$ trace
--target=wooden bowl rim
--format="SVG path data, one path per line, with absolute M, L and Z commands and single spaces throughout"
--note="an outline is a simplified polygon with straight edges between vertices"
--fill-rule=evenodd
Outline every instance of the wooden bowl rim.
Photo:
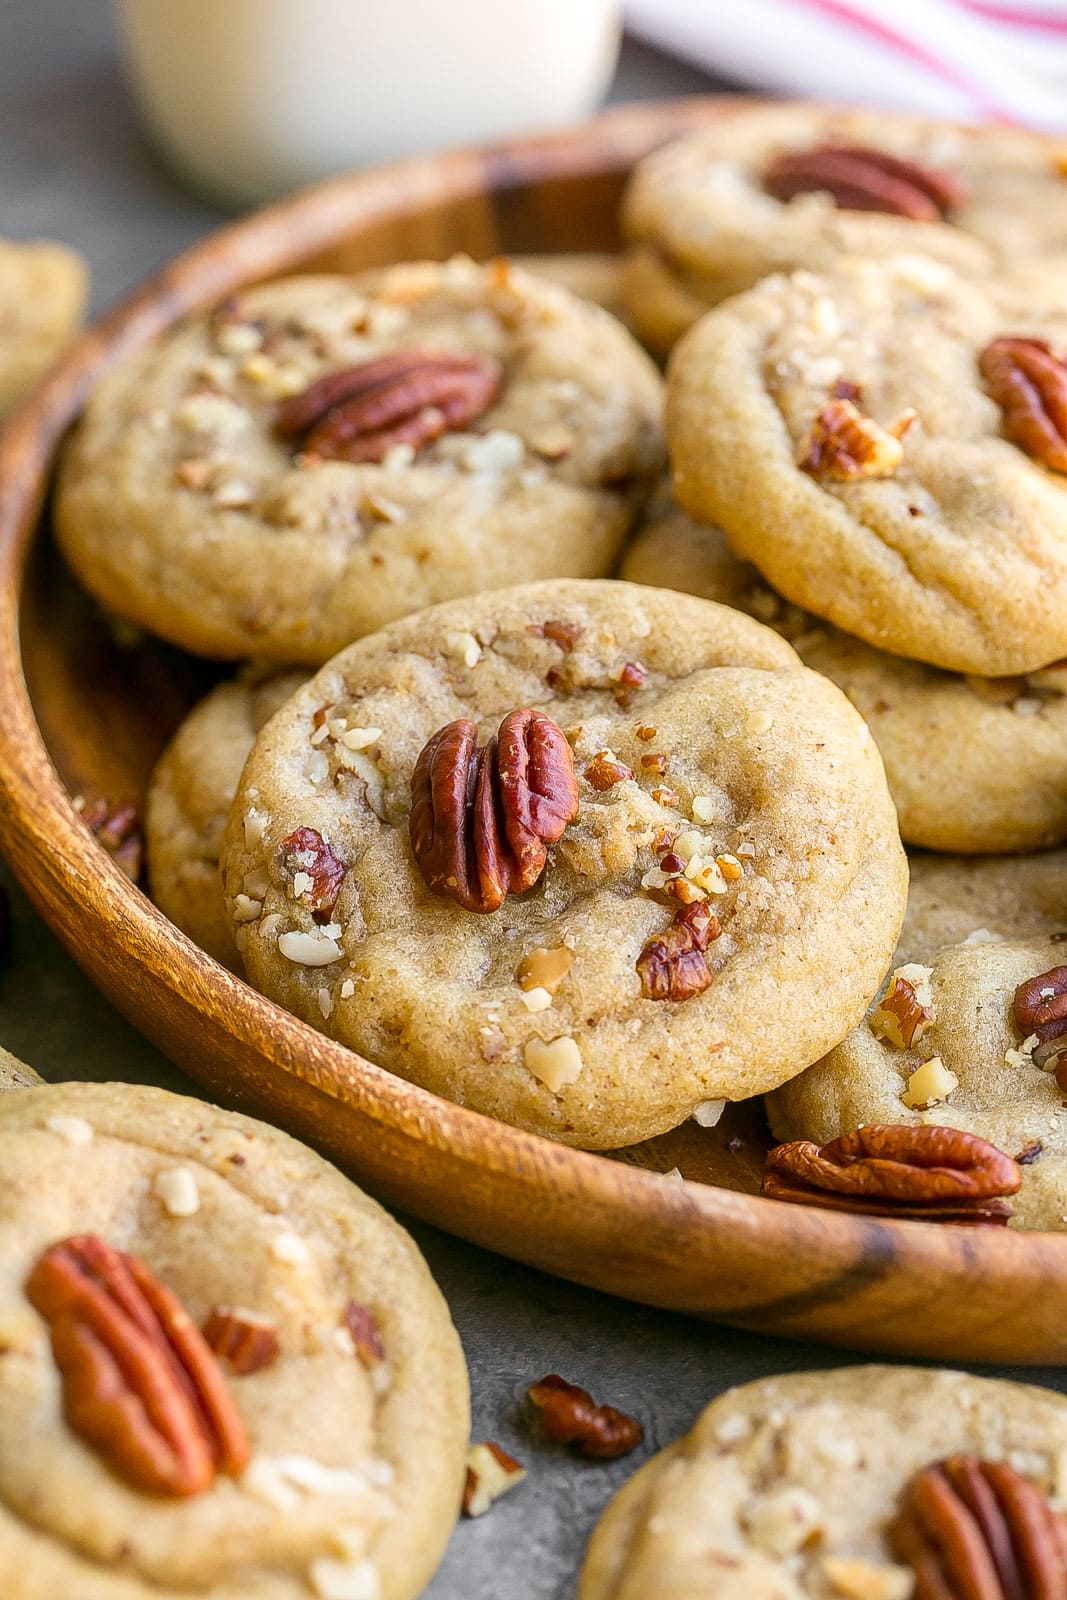
M 338 242 L 346 222 L 409 214 L 412 202 L 396 205 L 391 192 L 411 183 L 435 203 L 467 197 L 493 187 L 521 184 L 525 175 L 554 179 L 610 172 L 688 127 L 734 113 L 750 101 L 704 98 L 620 106 L 563 133 L 426 157 L 336 179 L 217 230 L 177 257 L 91 327 L 0 433 L 0 683 L 0 845 L 34 902 L 46 910 L 36 873 L 79 909 L 83 937 L 108 940 L 143 969 L 149 982 L 188 1002 L 183 980 L 192 979 L 196 999 L 213 992 L 233 1039 L 263 1055 L 268 1045 L 273 1064 L 356 1114 L 537 1192 L 544 1170 L 578 1202 L 593 1202 L 627 1228 L 651 1219 L 681 1239 L 695 1228 L 769 1237 L 791 1253 L 870 1260 L 939 1272 L 942 1283 L 962 1284 L 977 1267 L 970 1230 L 807 1208 L 700 1183 L 668 1181 L 663 1175 L 550 1141 L 452 1103 L 386 1071 L 311 1028 L 211 960 L 134 887 L 82 824 L 49 754 L 35 717 L 22 667 L 19 639 L 21 583 L 58 445 L 98 377 L 177 318 L 259 278 L 278 276 Z M 981 1268 L 1023 1291 L 1067 1270 L 1067 1234 L 981 1229 Z M 273 263 L 269 274 L 257 270 L 267 248 Z M 105 892 L 85 900 L 85 886 L 94 882 Z

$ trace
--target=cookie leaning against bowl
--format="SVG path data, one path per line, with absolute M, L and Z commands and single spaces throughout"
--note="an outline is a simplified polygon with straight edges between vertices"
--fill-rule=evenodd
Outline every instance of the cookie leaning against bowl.
M 1062 254 L 1067 248 L 1067 190 L 1060 153 L 1042 136 L 1007 128 L 956 128 L 918 118 L 860 111 L 781 105 L 735 110 L 644 159 L 634 171 L 622 205 L 622 230 L 630 245 L 626 261 L 625 297 L 635 326 L 652 347 L 664 352 L 705 310 L 776 271 L 825 270 L 844 252 L 878 258 L 901 251 L 927 253 L 964 272 L 984 272 L 995 262 Z
M 227 815 L 255 736 L 286 699 L 307 679 L 305 674 L 290 672 L 264 678 L 251 675 L 218 685 L 187 715 L 157 763 L 149 783 L 145 812 L 145 842 L 150 895 L 159 908 L 213 958 L 238 971 L 240 963 L 224 906 L 219 871 L 219 859 Z
M 663 458 L 660 376 L 627 331 L 604 311 L 504 263 L 454 262 L 398 266 L 353 277 L 299 277 L 247 290 L 212 315 L 192 318 L 127 362 L 95 391 L 61 469 L 56 514 L 61 546 L 80 579 L 113 610 L 175 642 L 206 655 L 315 665 L 354 639 L 409 611 L 453 596 L 540 577 L 606 574 Z
M 518 1126 L 588 1147 L 622 1146 L 680 1123 L 707 1098 L 744 1098 L 799 1071 L 858 1019 L 887 962 L 904 907 L 906 869 L 880 760 L 862 722 L 836 687 L 804 669 L 783 639 L 740 614 L 691 597 L 619 583 L 558 581 L 496 592 L 422 612 L 348 648 L 293 697 L 255 743 L 231 814 L 223 859 L 226 896 L 250 980 L 294 1013 L 381 1064 L 451 1099 Z
M 987 679 L 949 673 L 875 649 L 778 597 L 752 564 L 733 554 L 721 529 L 694 522 L 684 511 L 663 508 L 640 532 L 623 559 L 621 577 L 692 593 L 742 609 L 786 636 L 808 666 L 838 683 L 867 722 L 880 749 L 905 842 L 935 850 L 986 853 L 1043 849 L 1067 839 L 1067 663 L 1015 678 Z
M 911 257 L 875 262 L 851 258 L 824 276 L 773 277 L 710 313 L 688 333 L 671 360 L 667 411 L 676 498 L 699 520 L 721 524 L 735 550 L 753 561 L 781 594 L 877 647 L 952 670 L 990 677 L 1028 673 L 1067 656 L 1067 613 L 1051 599 L 1067 581 L 1067 436 L 1056 431 L 1067 370 L 1058 353 L 1067 337 L 1067 312 L 1017 300 L 1007 284 L 963 279 L 938 263 Z
M 610 1502 L 589 1543 L 577 1600 L 804 1600 L 907 1600 L 910 1595 L 1062 1596 L 1067 1587 L 1062 1540 L 1067 1401 L 1055 1391 L 941 1369 L 863 1366 L 767 1378 L 730 1390 L 708 1405 L 689 1434 L 649 1460 Z
M 1056 1079 L 1067 1023 L 1039 1018 L 1037 1010 L 1067 990 L 1064 933 L 1067 922 L 1067 851 L 1039 857 L 967 862 L 914 858 L 908 916 L 890 979 L 874 998 L 867 1018 L 821 1061 L 768 1097 L 768 1116 L 776 1137 L 784 1141 L 804 1139 L 821 1146 L 852 1130 L 871 1125 L 946 1126 L 980 1138 L 1020 1162 L 1021 1187 L 1011 1200 L 1012 1221 L 1019 1227 L 1058 1230 L 1067 1225 L 1067 1124 L 1061 1132 L 1067 1068 Z
M 122 1085 L 64 1084 L 0 1096 L 0 1253 L 3 1259 L 4 1405 L 0 1421 L 0 1558 L 7 1600 L 131 1600 L 211 1594 L 212 1600 L 292 1600 L 343 1593 L 411 1600 L 429 1580 L 455 1521 L 463 1483 L 468 1421 L 466 1367 L 447 1309 L 411 1239 L 383 1210 L 306 1147 L 264 1124 L 159 1090 Z
M 49 242 L 17 243 L 0 240 L 0 418 L 18 402 L 54 361 L 77 329 L 83 314 L 87 291 L 87 271 L 81 256 L 61 245 Z

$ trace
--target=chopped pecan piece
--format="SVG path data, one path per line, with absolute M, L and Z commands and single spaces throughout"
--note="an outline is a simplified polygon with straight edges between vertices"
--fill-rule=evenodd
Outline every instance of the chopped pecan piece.
M 412 775 L 409 831 L 414 857 L 430 890 L 480 914 L 497 911 L 509 892 L 519 893 L 536 885 L 547 863 L 547 846 L 557 841 L 579 812 L 578 791 L 571 749 L 561 729 L 543 713 L 523 708 L 509 714 L 501 723 L 498 735 L 479 749 L 476 725 L 468 719 L 456 720 L 435 733 L 421 752 Z
M 900 1512 L 887 1533 L 894 1554 L 913 1568 L 916 1578 L 915 1596 L 935 1600 L 1067 1600 L 1067 1524 L 1053 1510 L 1043 1492 L 1004 1461 L 988 1461 L 961 1455 L 944 1459 L 920 1471 L 905 1488 Z
M 827 402 L 817 414 L 803 453 L 798 463 L 800 469 L 817 478 L 831 477 L 846 481 L 864 478 L 892 476 L 903 461 L 901 438 L 916 417 L 912 410 L 905 413 L 887 429 L 866 415 L 849 399 L 834 398 Z
M 559 619 L 550 619 L 540 624 L 529 624 L 527 631 L 532 635 L 548 639 L 556 643 L 565 654 L 572 653 L 583 631 L 581 625 Z
M 598 752 L 586 765 L 583 775 L 595 790 L 603 792 L 622 782 L 634 778 L 634 773 L 628 766 L 618 760 L 610 750 L 605 749 Z
M 270 1320 L 255 1313 L 227 1306 L 215 1306 L 209 1314 L 202 1331 L 207 1346 L 238 1376 L 248 1375 L 273 1365 L 279 1354 L 277 1331 Z
M 529 1398 L 540 1411 L 542 1426 L 547 1436 L 558 1442 L 576 1445 L 580 1454 L 590 1459 L 607 1460 L 626 1454 L 640 1443 L 644 1435 L 643 1427 L 636 1419 L 609 1405 L 596 1405 L 589 1392 L 551 1373 L 527 1389 Z
M 122 1254 L 94 1236 L 74 1236 L 53 1245 L 39 1259 L 26 1284 L 26 1296 L 49 1325 L 53 1354 L 63 1380 L 64 1413 L 70 1428 L 97 1449 L 116 1473 L 144 1492 L 185 1498 L 209 1488 L 218 1473 L 237 1476 L 248 1462 L 249 1446 L 243 1422 L 230 1396 L 216 1358 L 179 1301 L 137 1258 Z
M 134 883 L 141 883 L 144 866 L 144 839 L 138 813 L 131 803 L 112 804 L 103 797 L 92 800 L 84 799 L 79 810 L 82 820 L 123 872 Z
M 1046 341 L 1018 336 L 1004 336 L 993 341 L 980 353 L 978 364 L 990 394 L 1003 413 L 1005 434 L 1021 449 L 1054 471 L 1067 473 L 1067 363 Z
M 721 929 L 718 921 L 702 900 L 680 907 L 667 930 L 647 941 L 638 958 L 636 967 L 641 980 L 642 995 L 648 999 L 683 1001 L 701 992 L 713 981 L 703 952 L 712 941 L 720 936 Z
M 761 1194 L 772 1198 L 881 1216 L 957 1223 L 1005 1223 L 1012 1212 L 1003 1197 L 1018 1191 L 1022 1175 L 1017 1163 L 986 1141 L 955 1128 L 930 1125 L 870 1125 L 842 1135 L 822 1148 L 803 1140 L 784 1143 L 768 1153 Z
M 624 709 L 628 707 L 636 691 L 648 680 L 648 670 L 638 663 L 629 661 L 624 663 L 615 678 L 613 686 L 613 695 L 620 707 Z
M 882 212 L 918 221 L 939 221 L 966 199 L 965 189 L 954 176 L 882 151 L 862 147 L 823 145 L 809 149 L 784 151 L 771 162 L 764 174 L 764 187 L 774 198 L 786 202 L 803 193 L 821 192 L 829 194 L 840 209 Z
M 357 1354 L 366 1367 L 378 1366 L 385 1358 L 385 1350 L 374 1314 L 369 1308 L 350 1299 L 345 1310 L 344 1323 L 351 1337 Z
M 475 1517 L 485 1514 L 496 1500 L 523 1481 L 527 1472 L 521 1464 L 493 1442 L 487 1441 L 471 1446 L 468 1451 L 466 1478 L 462 1502 L 463 1515 Z
M 503 377 L 499 363 L 488 356 L 410 347 L 321 378 L 279 407 L 274 432 L 283 440 L 301 439 L 303 448 L 317 457 L 355 462 L 380 462 L 395 445 L 408 444 L 418 450 L 451 429 L 461 429 L 485 413 L 495 400 Z
M 929 981 L 915 983 L 919 972 L 924 971 L 928 981 L 930 969 L 913 969 L 911 977 L 900 972 L 893 974 L 884 996 L 870 1017 L 870 1027 L 875 1036 L 886 1039 L 896 1049 L 909 1050 L 921 1037 L 934 1020 L 934 1011 L 929 999 Z
M 337 857 L 321 834 L 315 828 L 300 826 L 283 840 L 281 848 L 285 874 L 296 895 L 310 905 L 317 921 L 328 922 L 334 909 L 347 869 L 346 864 Z M 306 885 L 298 880 L 307 879 Z

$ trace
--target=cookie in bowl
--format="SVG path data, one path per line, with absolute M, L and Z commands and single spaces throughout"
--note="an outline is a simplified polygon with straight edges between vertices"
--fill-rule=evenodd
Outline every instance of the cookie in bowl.
M 638 164 L 624 197 L 621 228 L 629 244 L 625 267 L 625 297 L 632 322 L 649 346 L 663 353 L 704 311 L 777 271 L 829 269 L 842 253 L 878 258 L 900 252 L 920 252 L 964 273 L 987 271 L 994 263 L 1061 256 L 1067 248 L 1067 190 L 1061 154 L 1048 139 L 1016 128 L 962 128 L 901 115 L 795 105 L 732 108 L 706 127 L 662 148 Z
M 938 262 L 912 257 L 876 261 L 848 258 L 829 273 L 772 277 L 710 313 L 687 334 L 672 358 L 667 411 L 676 498 L 696 519 L 721 525 L 735 550 L 750 559 L 781 594 L 879 649 L 979 677 L 1013 676 L 1039 670 L 1067 655 L 1067 615 L 1049 599 L 1067 579 L 1067 432 L 1059 395 L 1067 392 L 1067 314 L 1050 290 L 1047 302 L 1021 301 L 1009 283 L 962 278 Z
M 182 646 L 204 655 L 316 666 L 354 638 L 427 604 L 470 592 L 550 576 L 595 576 L 607 573 L 663 459 L 660 379 L 648 357 L 610 314 L 502 261 L 481 266 L 459 258 L 444 264 L 407 264 L 350 277 L 302 276 L 249 289 L 212 313 L 193 317 L 118 368 L 94 392 L 61 469 L 55 517 L 63 551 L 82 583 L 119 614 Z
M 448 1311 L 411 1239 L 383 1210 L 306 1147 L 264 1124 L 153 1088 L 64 1083 L 0 1096 L 0 1251 L 3 1257 L 0 1560 L 10 1600 L 130 1600 L 211 1594 L 212 1600 L 327 1600 L 343 1595 L 412 1600 L 429 1580 L 454 1525 L 463 1486 L 468 1422 L 466 1366 Z
M 250 981 L 293 1013 L 376 1062 L 462 1105 L 571 1144 L 605 1149 L 632 1143 L 682 1122 L 706 1099 L 747 1097 L 799 1071 L 857 1020 L 887 964 L 904 907 L 906 868 L 880 759 L 862 721 L 833 684 L 804 668 L 785 640 L 741 614 L 693 597 L 616 582 L 560 581 L 508 589 L 432 609 L 352 644 L 293 697 L 256 740 L 231 812 L 222 865 L 228 908 Z
M 87 269 L 81 257 L 63 245 L 42 240 L 24 244 L 0 239 L 0 418 L 11 409 L 50 367 L 77 330 L 84 311 L 87 292 Z
M 994 679 L 951 673 L 874 648 L 779 597 L 751 563 L 733 553 L 720 528 L 694 522 L 684 511 L 661 504 L 628 549 L 620 570 L 622 578 L 689 592 L 744 610 L 788 638 L 807 665 L 837 683 L 867 722 L 882 755 L 904 842 L 931 850 L 977 853 L 1041 850 L 1067 839 L 1067 664 L 1061 663 L 1030 674 Z
M 148 788 L 145 812 L 145 844 L 150 896 L 158 907 L 202 949 L 224 965 L 239 970 L 240 964 L 223 901 L 219 870 L 219 857 L 228 813 L 245 761 L 258 732 L 307 676 L 297 672 L 267 674 L 252 672 L 216 686 L 185 718 L 154 768 Z
M 866 1157 L 927 1165 L 921 1144 L 935 1145 L 945 1130 L 962 1137 L 938 1156 L 937 1165 L 972 1172 L 997 1163 L 974 1140 L 1018 1164 L 1012 1183 L 999 1189 L 1001 1219 L 1021 1228 L 1058 1230 L 1067 1225 L 1067 1134 L 1061 1131 L 1067 1072 L 1067 976 L 1064 958 L 1067 858 L 1061 850 L 1048 857 L 956 864 L 959 885 L 949 883 L 950 860 L 914 861 L 909 916 L 891 975 L 873 999 L 867 1018 L 818 1064 L 767 1098 L 770 1127 L 787 1148 L 771 1160 L 771 1172 L 790 1182 L 803 1173 L 819 1178 L 820 1196 L 803 1189 L 792 1197 L 820 1204 L 838 1204 L 834 1171 L 811 1164 L 817 1147 L 833 1166 L 838 1147 L 882 1129 L 878 1151 L 848 1147 L 850 1163 Z M 900 1214 L 899 1204 L 924 1199 L 917 1189 L 909 1198 L 906 1182 L 882 1214 Z
M 1067 1441 L 1067 1401 L 1056 1391 L 942 1369 L 860 1366 L 766 1378 L 727 1391 L 707 1406 L 690 1432 L 647 1462 L 610 1502 L 590 1541 L 578 1589 L 578 1600 L 634 1600 L 653 1595 L 699 1600 L 909 1600 L 909 1596 L 1060 1595 L 1067 1587 L 1064 1458 Z

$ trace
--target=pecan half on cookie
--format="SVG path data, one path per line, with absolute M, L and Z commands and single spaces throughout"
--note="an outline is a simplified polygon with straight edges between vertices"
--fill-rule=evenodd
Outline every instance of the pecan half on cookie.
M 547 862 L 547 846 L 559 839 L 578 813 L 578 791 L 571 749 L 561 729 L 543 713 L 521 708 L 504 717 L 496 736 L 479 748 L 476 724 L 461 718 L 440 729 L 425 745 L 412 774 L 409 831 L 413 853 L 428 888 L 472 911 L 488 914 L 500 908 L 507 894 L 525 891 L 537 883 Z
M 418 450 L 452 429 L 461 429 L 482 415 L 493 403 L 502 381 L 502 369 L 495 359 L 477 354 L 413 348 L 403 349 L 358 366 L 325 375 L 281 406 L 275 421 L 275 433 L 283 440 L 300 440 L 303 449 L 320 457 L 359 463 L 380 463 L 391 448 L 407 444 Z
M 961 1130 L 941 1126 L 870 1125 L 842 1135 L 821 1149 L 811 1141 L 790 1141 L 769 1151 L 761 1193 L 772 1198 L 880 1216 L 968 1224 L 1005 1224 L 1012 1212 L 1003 1197 L 1017 1192 L 1023 1177 L 1016 1162 L 985 1141 Z
M 764 188 L 776 199 L 786 202 L 801 194 L 819 192 L 829 194 L 839 208 L 892 214 L 918 221 L 939 222 L 966 198 L 964 188 L 952 175 L 875 149 L 847 146 L 821 145 L 810 149 L 785 151 L 776 157 L 764 172 Z
M 1024 451 L 1054 471 L 1067 473 L 1067 362 L 1044 340 L 1006 335 L 991 342 L 979 355 L 978 363 L 990 394 L 1004 413 L 1004 430 L 1008 437 Z
M 1051 1058 L 1060 1057 L 1056 1067 L 1057 1082 L 1062 1090 L 1067 1082 L 1067 966 L 1059 966 L 1026 980 L 1017 987 L 1013 999 L 1013 1018 L 1024 1039 L 1036 1035 L 1037 1042 L 1031 1054 L 1035 1065 L 1051 1070 Z
M 70 1237 L 52 1246 L 38 1261 L 25 1285 L 28 1299 L 49 1325 L 53 1355 L 63 1379 L 64 1414 L 70 1427 L 100 1452 L 114 1471 L 143 1492 L 179 1497 L 195 1495 L 210 1487 L 218 1473 L 237 1476 L 248 1462 L 249 1444 L 244 1425 L 228 1391 L 216 1358 L 178 1299 L 137 1258 L 121 1253 L 93 1235 Z

